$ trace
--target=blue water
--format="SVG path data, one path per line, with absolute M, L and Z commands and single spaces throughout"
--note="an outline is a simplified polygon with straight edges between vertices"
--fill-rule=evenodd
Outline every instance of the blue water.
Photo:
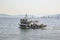
M 0 18 L 0 40 L 60 40 L 60 19 L 37 19 L 41 22 L 40 23 L 46 24 L 48 26 L 44 29 L 20 29 L 18 23 L 19 23 L 19 19 L 17 18 Z

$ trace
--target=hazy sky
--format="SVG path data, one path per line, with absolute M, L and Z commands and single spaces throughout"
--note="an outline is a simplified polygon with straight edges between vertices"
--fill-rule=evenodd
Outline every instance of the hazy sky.
M 26 14 L 24 13 L 28 12 L 28 14 L 37 15 L 44 15 L 55 14 L 60 13 L 60 0 L 0 0 L 0 13 L 5 13 L 13 15 L 20 14 Z

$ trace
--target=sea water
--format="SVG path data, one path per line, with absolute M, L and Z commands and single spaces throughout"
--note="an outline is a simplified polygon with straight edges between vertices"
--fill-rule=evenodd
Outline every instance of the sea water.
M 47 25 L 48 26 L 44 29 L 20 29 L 18 24 L 20 20 L 19 18 L 0 18 L 0 40 L 60 40 L 60 19 L 44 19 L 38 18 L 38 20 L 39 22 Z

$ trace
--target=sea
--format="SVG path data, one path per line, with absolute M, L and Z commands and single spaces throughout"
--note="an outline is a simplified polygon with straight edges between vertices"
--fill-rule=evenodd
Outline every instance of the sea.
M 21 26 L 17 25 L 20 23 L 20 18 L 6 18 L 2 17 L 4 18 L 0 18 L 0 40 L 60 40 L 60 19 L 53 19 L 49 18 L 51 19 L 48 19 L 44 18 L 46 19 L 40 18 L 35 19 L 39 21 L 39 23 L 47 25 L 47 27 L 43 29 L 22 29 L 18 28 Z M 33 20 L 35 20 L 34 18 Z

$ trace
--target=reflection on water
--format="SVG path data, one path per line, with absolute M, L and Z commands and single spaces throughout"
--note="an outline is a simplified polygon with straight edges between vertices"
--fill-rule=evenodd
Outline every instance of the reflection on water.
M 19 19 L 0 19 L 0 40 L 60 40 L 60 29 L 58 29 L 60 25 L 60 23 L 58 23 L 59 22 L 59 20 L 54 20 L 54 19 L 50 21 L 48 20 L 48 21 L 46 21 L 48 19 L 40 20 L 41 22 L 40 23 L 44 23 L 47 24 L 47 26 L 46 29 L 43 30 L 43 29 L 20 29 L 20 28 L 18 28 L 19 26 L 18 26 L 18 21 Z M 55 21 L 56 21 L 56 22 Z M 55 22 L 55 23 L 54 23 Z M 53 24 L 52 23 L 53 23 Z

